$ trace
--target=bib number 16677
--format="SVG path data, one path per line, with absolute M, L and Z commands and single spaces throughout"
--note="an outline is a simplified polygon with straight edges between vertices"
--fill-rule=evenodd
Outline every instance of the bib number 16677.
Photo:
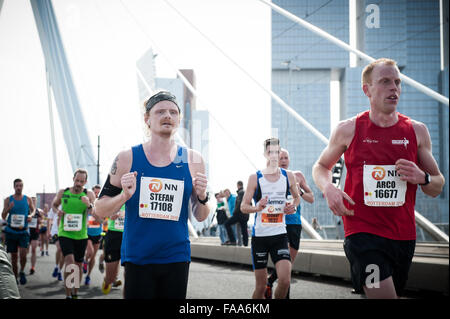
M 397 196 L 398 190 L 394 189 L 379 189 L 374 191 L 376 198 L 396 198 Z

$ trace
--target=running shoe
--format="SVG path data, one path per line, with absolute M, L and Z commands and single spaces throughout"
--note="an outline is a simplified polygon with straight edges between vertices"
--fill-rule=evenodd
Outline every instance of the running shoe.
M 44 256 L 44 251 L 41 251 L 41 256 Z
M 112 284 L 110 284 L 106 287 L 105 288 L 106 284 L 105 280 L 103 280 L 102 286 L 102 290 L 103 294 L 107 295 L 108 294 L 110 293 L 112 286 Z
M 72 294 L 71 297 L 71 299 L 78 299 L 78 295 L 74 294 Z
M 48 251 L 45 252 L 46 256 L 50 256 L 49 255 Z
M 87 272 L 88 263 L 84 260 L 83 263 L 83 273 L 86 274 Z
M 20 279 L 19 281 L 21 285 L 25 285 L 27 281 L 26 277 L 24 272 L 20 272 L 19 277 L 20 275 Z
M 113 286 L 114 288 L 119 286 L 122 285 L 121 279 L 120 281 L 119 279 L 117 280 L 113 283 Z
M 90 285 L 90 280 L 91 280 L 89 275 L 88 274 L 85 278 L 85 285 Z
M 29 275 L 33 275 L 35 272 L 34 268 L 32 267 L 30 270 L 30 271 Z
M 58 267 L 55 267 L 53 273 L 52 272 L 52 277 L 56 278 L 57 277 L 58 277 L 59 270 Z
M 269 284 L 267 284 L 266 287 L 264 294 L 265 298 L 268 299 L 272 299 L 272 286 Z
M 59 272 L 58 273 L 57 277 L 58 275 L 58 281 L 63 281 L 62 274 L 63 273 Z

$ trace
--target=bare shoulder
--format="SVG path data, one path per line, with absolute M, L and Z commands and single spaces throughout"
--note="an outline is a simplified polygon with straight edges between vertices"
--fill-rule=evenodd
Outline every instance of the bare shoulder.
M 94 198 L 95 200 L 95 195 L 93 191 L 88 189 L 87 192 L 87 196 L 91 198 Z
M 122 184 L 120 181 L 122 176 L 127 173 L 131 170 L 132 162 L 133 158 L 132 157 L 132 149 L 128 149 L 120 152 L 118 154 L 115 158 L 110 170 L 109 175 L 111 184 L 118 187 Z
M 333 129 L 332 135 L 330 139 L 331 140 L 335 143 L 341 144 L 345 144 L 347 146 L 350 144 L 354 136 L 355 132 L 356 121 L 356 117 L 353 117 L 339 122 L 334 130 Z
M 119 172 L 129 172 L 131 168 L 132 162 L 132 150 L 130 149 L 129 149 L 119 152 L 115 159 L 111 168 L 110 174 L 113 175 L 117 174 Z
M 257 182 L 257 174 L 255 173 L 253 174 L 251 174 L 248 179 L 248 184 L 247 182 L 248 187 L 252 186 L 252 185 L 256 186 Z
M 425 144 L 431 143 L 430 142 L 430 135 L 427 126 L 423 123 L 422 122 L 411 119 L 412 125 L 416 135 L 417 143 L 419 147 Z

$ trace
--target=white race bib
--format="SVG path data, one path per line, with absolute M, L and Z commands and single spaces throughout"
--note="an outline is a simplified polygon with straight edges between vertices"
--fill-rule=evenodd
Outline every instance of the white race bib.
M 261 224 L 264 226 L 274 226 L 283 225 L 283 220 L 285 203 L 281 204 L 282 203 L 272 203 L 269 201 L 267 205 L 261 212 Z M 284 203 L 284 200 L 279 201 Z
M 407 187 L 407 182 L 401 180 L 395 169 L 395 165 L 364 165 L 363 177 L 364 191 L 364 201 L 365 205 L 370 206 L 395 207 L 402 206 L 405 202 L 405 198 Z
M 184 190 L 184 181 L 164 178 L 141 177 L 139 207 L 139 216 L 142 218 L 151 218 L 178 221 L 181 212 Z
M 63 228 L 64 226 L 64 231 L 80 231 L 82 228 L 83 214 L 66 214 L 68 213 L 64 214 L 64 221 Z
M 33 217 L 29 223 L 28 222 L 28 227 L 31 228 L 37 228 L 37 223 L 38 219 L 37 217 Z
M 16 228 L 23 228 L 25 224 L 25 215 L 17 214 L 12 214 L 11 217 L 11 227 Z
M 114 227 L 117 230 L 124 230 L 124 222 L 125 218 L 123 217 L 119 217 L 115 220 Z

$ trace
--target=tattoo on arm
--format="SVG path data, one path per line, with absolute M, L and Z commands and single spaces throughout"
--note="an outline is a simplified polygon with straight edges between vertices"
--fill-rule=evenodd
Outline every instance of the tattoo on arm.
M 118 157 L 117 155 L 116 157 L 113 164 L 112 163 L 111 172 L 110 170 L 111 175 L 115 175 L 117 171 L 117 167 Z

